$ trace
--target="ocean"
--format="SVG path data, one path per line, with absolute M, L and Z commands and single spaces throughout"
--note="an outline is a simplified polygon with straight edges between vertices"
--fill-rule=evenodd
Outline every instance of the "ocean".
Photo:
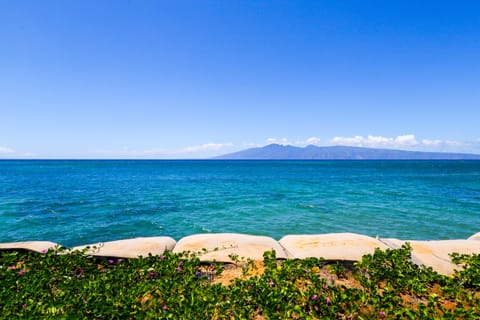
M 177 240 L 190 234 L 230 232 L 269 236 L 278 239 L 287 234 L 317 234 L 337 232 L 352 232 L 385 238 L 416 239 L 455 239 L 466 238 L 480 230 L 480 161 L 255 161 L 177 160 L 173 161 L 119 160 L 1 160 L 0 165 L 0 242 L 40 240 L 52 241 L 68 247 L 127 238 L 153 236 L 170 236 Z

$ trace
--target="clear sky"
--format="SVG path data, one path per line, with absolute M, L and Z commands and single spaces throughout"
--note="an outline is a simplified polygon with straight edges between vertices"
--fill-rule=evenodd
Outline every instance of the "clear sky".
M 224 1 L 181 0 L 131 1 L 47 1 L 0 0 L 0 158 L 201 158 L 268 144 L 273 142 L 296 145 L 314 144 L 323 146 L 336 144 L 434 151 L 454 151 L 480 153 L 480 1 L 359 0 L 355 1 Z

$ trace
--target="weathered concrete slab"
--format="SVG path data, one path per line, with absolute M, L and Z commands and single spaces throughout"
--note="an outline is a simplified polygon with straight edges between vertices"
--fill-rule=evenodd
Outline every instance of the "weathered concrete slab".
M 283 246 L 287 253 L 289 258 L 302 259 L 309 257 L 322 257 L 327 260 L 337 260 L 360 261 L 363 255 L 374 253 L 376 247 L 384 250 L 388 247 L 378 240 L 367 236 L 351 233 L 330 233 L 332 234 L 310 235 L 286 235 L 278 242 Z
M 54 249 L 58 247 L 62 247 L 60 245 L 52 242 L 46 241 L 27 241 L 25 242 L 18 242 L 4 243 L 0 243 L 0 250 L 13 250 L 17 249 L 26 250 L 42 253 L 46 252 L 50 249 Z
M 480 243 L 476 240 L 446 240 L 424 241 L 409 241 L 394 239 L 384 239 L 381 241 L 387 241 L 400 247 L 402 245 L 406 242 L 409 242 L 412 248 L 412 261 L 419 265 L 423 265 L 430 267 L 437 272 L 444 275 L 449 275 L 453 274 L 455 269 L 459 269 L 461 267 L 452 263 L 449 254 L 453 253 L 466 254 L 480 254 Z
M 468 240 L 479 240 L 480 242 L 480 232 L 477 233 L 468 238 Z
M 398 249 L 402 247 L 406 242 L 410 242 L 411 244 L 411 241 L 407 241 L 393 238 L 381 238 L 380 241 L 386 245 L 391 249 Z M 419 265 L 423 265 L 424 264 L 422 259 L 418 257 L 417 256 L 412 249 L 411 256 L 411 261 L 415 264 Z
M 380 241 L 385 244 L 385 245 L 391 249 L 399 249 L 405 242 L 404 240 L 400 240 L 395 238 L 379 238 L 379 242 Z
M 88 247 L 90 248 L 85 252 L 90 255 L 106 257 L 135 258 L 141 256 L 148 256 L 150 254 L 155 255 L 159 255 L 163 253 L 167 250 L 173 250 L 176 243 L 174 239 L 169 237 L 144 237 L 142 238 L 127 239 L 93 244 L 74 247 L 70 250 L 82 250 Z
M 276 258 L 285 259 L 286 255 L 283 249 L 275 239 L 264 236 L 258 236 L 230 233 L 220 233 L 218 234 L 201 234 L 188 236 L 179 240 L 173 251 L 177 253 L 187 251 L 198 253 L 200 260 L 205 261 L 234 262 L 228 255 L 237 255 L 239 259 L 245 259 L 249 258 L 255 260 L 263 260 L 263 252 L 272 250 L 276 250 Z

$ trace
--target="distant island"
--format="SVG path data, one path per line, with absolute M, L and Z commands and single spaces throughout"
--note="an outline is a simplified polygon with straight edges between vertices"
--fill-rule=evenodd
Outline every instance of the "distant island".
M 331 146 L 321 147 L 313 145 L 309 145 L 305 147 L 297 147 L 288 145 L 271 144 L 263 147 L 252 148 L 233 153 L 218 156 L 212 159 L 227 160 L 480 160 L 480 154 L 449 153 L 441 152 L 432 152 L 410 151 L 390 149 L 384 149 L 357 147 L 343 146 Z

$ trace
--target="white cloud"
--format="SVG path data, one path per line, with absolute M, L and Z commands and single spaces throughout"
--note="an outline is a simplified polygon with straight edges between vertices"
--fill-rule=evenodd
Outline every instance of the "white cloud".
M 405 135 L 397 136 L 394 140 L 396 146 L 414 146 L 419 144 L 420 143 L 416 140 L 415 135 L 411 134 L 409 134 Z
M 0 146 L 0 153 L 6 153 L 10 154 L 16 152 L 12 149 L 7 147 L 4 147 Z
M 458 152 L 472 152 L 475 150 L 473 144 L 459 141 L 451 140 L 429 139 L 423 139 L 419 141 L 412 133 L 395 137 L 374 136 L 370 135 L 366 137 L 362 136 L 346 137 L 335 137 L 330 140 L 330 144 L 335 145 L 342 145 L 364 147 L 379 148 L 410 149 L 422 151 Z
M 311 137 L 307 139 L 302 141 L 292 141 L 286 138 L 268 138 L 266 141 L 267 144 L 274 144 L 285 145 L 300 146 L 313 145 L 317 145 L 320 143 L 321 139 L 317 137 Z
M 420 142 L 424 145 L 427 146 L 438 146 L 442 145 L 443 141 L 441 140 L 434 140 L 424 139 Z
M 392 138 L 388 137 L 368 135 L 367 137 L 362 136 L 344 137 L 335 137 L 330 140 L 330 144 L 337 145 L 343 145 L 364 147 L 383 148 L 404 148 L 417 146 L 419 143 L 414 134 L 408 134 L 406 135 L 402 135 Z M 321 139 L 317 137 L 310 137 L 305 140 L 299 141 L 292 141 L 287 138 L 268 138 L 266 141 L 267 144 L 274 144 L 298 146 L 315 145 L 320 145 Z
M 451 140 L 441 140 L 437 139 L 435 140 L 423 139 L 422 142 L 423 145 L 428 146 L 445 148 L 454 147 L 462 147 L 469 146 L 469 144 L 464 142 L 457 141 Z
M 377 136 L 369 135 L 366 137 L 362 136 L 346 137 L 335 137 L 330 140 L 331 144 L 338 145 L 343 145 L 363 147 L 383 148 L 398 148 L 413 147 L 418 145 L 419 143 L 413 134 L 408 134 L 406 135 L 401 135 L 393 138 L 389 137 Z
M 393 137 L 389 137 L 373 135 L 363 136 L 360 135 L 347 137 L 339 136 L 333 138 L 329 140 L 322 140 L 315 136 L 299 141 L 289 139 L 285 137 L 281 138 L 268 138 L 265 144 L 274 144 L 298 146 L 303 147 L 309 145 L 339 145 L 363 147 L 408 150 L 418 151 L 447 152 L 480 153 L 480 138 L 470 142 L 463 142 L 452 140 L 428 139 L 419 139 L 413 134 L 406 134 Z M 255 147 L 264 146 L 265 145 L 249 144 L 243 144 L 243 146 L 248 148 Z
M 320 143 L 321 139 L 317 137 L 311 137 L 306 140 L 306 144 L 311 145 L 316 145 Z
M 294 143 L 285 138 L 269 138 L 266 140 L 267 144 L 272 144 L 287 145 L 291 145 Z
M 335 137 L 331 139 L 331 143 L 335 145 L 342 145 L 359 146 L 363 146 L 365 139 L 363 136 L 357 136 L 353 137 Z
M 469 144 L 467 143 L 459 141 L 447 140 L 443 143 L 445 143 L 445 145 L 450 146 L 466 146 Z

